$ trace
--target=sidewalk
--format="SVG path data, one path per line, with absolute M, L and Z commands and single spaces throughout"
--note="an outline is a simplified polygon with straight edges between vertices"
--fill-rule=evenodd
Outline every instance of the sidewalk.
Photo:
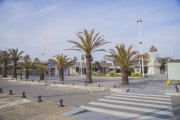
M 73 106 L 58 107 L 58 106 L 53 103 L 48 101 L 39 102 L 38 103 L 36 99 L 28 97 L 25 99 L 23 100 L 27 100 L 30 101 L 30 102 L 15 104 L 17 100 L 22 99 L 19 95 L 9 95 L 6 93 L 0 93 L 0 107 L 1 105 L 0 112 L 0 120 L 38 120 L 73 120 L 73 118 L 69 118 L 62 115 L 60 114 L 66 111 L 68 111 L 74 108 Z M 11 107 L 6 105 L 10 105 L 11 103 Z

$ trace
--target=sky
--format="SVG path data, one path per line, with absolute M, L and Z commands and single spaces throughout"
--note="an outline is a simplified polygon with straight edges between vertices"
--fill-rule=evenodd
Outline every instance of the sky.
M 173 50 L 174 50 L 173 58 L 180 59 L 180 0 L 0 0 L 0 49 L 17 48 L 24 51 L 32 57 L 37 57 L 44 60 L 51 58 L 58 53 L 62 53 L 67 55 L 72 58 L 75 56 L 79 58 L 81 52 L 75 51 L 69 51 L 65 50 L 74 46 L 66 41 L 71 40 L 79 41 L 79 40 L 75 33 L 77 32 L 81 32 L 85 29 L 90 30 L 94 29 L 96 33 L 100 32 L 104 39 L 111 42 L 101 47 L 107 50 L 107 52 L 101 52 L 93 53 L 94 60 L 103 60 L 104 55 L 108 54 L 108 49 L 113 49 L 115 45 L 121 43 L 127 45 L 134 44 L 134 50 L 140 50 L 140 47 L 138 43 L 140 38 L 137 21 L 138 17 L 142 18 L 141 29 L 143 45 L 143 52 L 148 52 L 150 47 L 153 45 L 157 48 L 159 56 L 163 57 L 170 56 Z

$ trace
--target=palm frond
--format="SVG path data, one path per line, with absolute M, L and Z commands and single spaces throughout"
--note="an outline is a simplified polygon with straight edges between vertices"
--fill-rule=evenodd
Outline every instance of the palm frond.
M 133 62 L 133 61 L 137 59 L 138 53 L 137 51 L 133 51 L 132 48 L 134 46 L 130 45 L 126 51 L 126 49 L 124 44 L 120 44 L 115 46 L 115 51 L 114 49 L 110 49 L 109 51 L 109 55 L 106 55 L 105 57 L 110 60 L 112 61 L 116 61 L 117 64 L 121 67 L 129 67 Z
M 96 50 L 95 50 L 92 52 L 103 51 L 105 52 L 107 50 L 103 49 L 98 49 Z
M 56 54 L 55 57 L 55 59 L 49 59 L 49 61 L 50 61 L 55 65 L 59 68 L 58 69 L 66 67 L 71 66 L 71 62 L 69 61 L 71 61 L 70 57 L 69 59 L 67 55 L 60 54 Z
M 73 44 L 75 45 L 70 49 L 68 50 L 76 50 L 80 49 L 86 53 L 86 54 L 90 55 L 93 53 L 91 52 L 101 51 L 96 49 L 100 48 L 99 47 L 105 44 L 109 43 L 110 42 L 106 42 L 102 37 L 103 36 L 99 36 L 100 33 L 95 34 L 94 31 L 94 29 L 89 32 L 85 29 L 83 31 L 83 37 L 81 33 L 80 35 L 80 32 L 77 32 L 76 34 L 80 40 L 80 42 L 69 40 L 67 41 Z
M 73 43 L 75 46 L 72 48 L 78 48 L 84 51 L 86 51 L 85 47 L 86 48 L 87 47 L 83 46 L 84 44 L 79 43 L 75 41 L 68 40 L 68 42 Z

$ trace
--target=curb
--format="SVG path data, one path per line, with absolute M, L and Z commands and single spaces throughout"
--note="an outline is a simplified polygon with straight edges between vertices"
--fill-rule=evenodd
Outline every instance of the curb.
M 65 88 L 69 87 L 70 88 L 82 89 L 91 90 L 89 89 L 93 90 L 97 90 L 104 91 L 108 90 L 108 88 L 102 87 L 98 87 L 84 86 L 80 86 L 68 85 L 54 84 L 50 84 L 51 87 L 58 87 Z
M 134 88 L 124 88 L 120 89 L 118 88 L 112 88 L 111 87 L 110 92 L 119 93 L 126 93 L 130 90 Z M 176 96 L 180 96 L 180 92 L 176 92 L 172 90 L 173 91 L 162 91 L 164 92 L 163 95 Z M 137 92 L 131 92 L 129 93 L 134 93 L 134 94 Z M 159 95 L 161 94 L 156 94 Z M 144 92 L 144 94 L 145 94 L 145 93 Z
M 47 85 L 47 83 L 43 83 L 35 82 L 24 81 L 14 80 L 9 80 L 7 81 L 20 83 L 27 84 L 40 85 Z
M 123 93 L 127 92 L 130 88 L 121 88 L 123 89 L 115 88 L 110 88 L 110 92 L 119 93 Z

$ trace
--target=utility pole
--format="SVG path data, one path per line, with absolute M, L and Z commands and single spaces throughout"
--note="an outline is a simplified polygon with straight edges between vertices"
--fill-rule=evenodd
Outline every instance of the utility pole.
M 144 78 L 144 65 L 143 52 L 143 45 L 141 33 L 141 24 L 142 20 L 139 16 L 137 21 L 139 26 L 139 31 L 140 39 L 139 43 L 141 51 L 141 63 L 142 61 L 141 67 L 142 71 L 142 75 Z

